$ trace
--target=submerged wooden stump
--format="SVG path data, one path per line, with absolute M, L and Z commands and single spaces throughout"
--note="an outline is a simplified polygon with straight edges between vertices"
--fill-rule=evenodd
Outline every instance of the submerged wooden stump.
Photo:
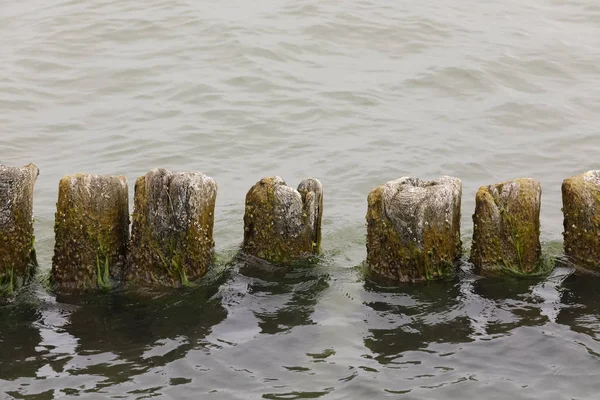
M 564 180 L 562 186 L 562 196 L 564 219 L 564 250 L 566 255 L 570 257 L 580 271 L 584 270 L 600 272 L 600 170 L 594 170 Z
M 473 217 L 474 226 L 473 241 L 470 260 L 479 272 L 492 272 L 509 273 L 519 275 L 538 273 L 541 250 L 539 238 L 540 232 L 540 223 L 541 187 L 540 183 L 528 178 L 523 178 L 487 186 L 480 187 L 476 196 L 476 208 Z
M 186 172 L 174 173 L 164 169 L 154 169 L 138 179 L 135 186 L 130 265 L 127 278 L 133 282 L 166 286 L 176 286 L 187 285 L 189 281 L 199 278 L 205 274 L 212 260 L 214 215 L 217 187 L 215 180 L 198 172 Z
M 285 263 L 303 257 L 318 253 L 321 239 L 321 226 L 323 206 L 323 193 L 321 183 L 316 179 L 310 178 L 301 182 L 297 190 L 288 186 L 282 178 L 276 176 L 262 179 L 251 188 L 246 196 L 244 222 L 244 238 L 243 249 L 245 253 L 276 263 Z
M 39 170 L 35 164 L 29 164 L 23 167 L 8 167 L 0 164 L 0 296 L 12 294 L 13 291 L 26 282 L 34 275 L 37 264 L 34 247 L 33 204 L 33 195 L 34 185 L 39 174 Z
M 367 262 L 371 271 L 380 276 L 399 282 L 414 282 L 448 277 L 454 275 L 454 267 L 461 255 L 460 223 L 462 184 L 460 179 L 444 176 L 432 181 L 424 181 L 411 177 L 405 177 L 392 181 L 372 190 L 368 196 L 367 227 Z
M 57 211 L 55 217 L 55 243 L 51 277 L 53 287 L 59 292 L 67 292 L 109 288 L 116 281 L 121 281 L 127 256 L 129 232 L 128 184 L 125 176 L 108 176 L 83 174 L 82 173 L 63 177 L 59 184 Z

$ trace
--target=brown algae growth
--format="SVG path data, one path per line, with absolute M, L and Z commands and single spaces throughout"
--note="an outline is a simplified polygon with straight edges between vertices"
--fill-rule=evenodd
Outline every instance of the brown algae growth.
M 481 273 L 503 273 L 520 276 L 537 275 L 547 272 L 550 264 L 541 262 L 540 225 L 541 187 L 540 183 L 529 178 L 522 178 L 487 186 L 480 187 L 476 195 L 476 208 L 473 216 L 474 228 L 470 261 L 475 265 L 477 271 Z
M 321 183 L 316 179 L 310 178 L 301 182 L 297 190 L 288 186 L 282 178 L 276 176 L 262 179 L 251 188 L 246 196 L 245 205 L 243 250 L 248 254 L 276 263 L 285 263 L 318 253 L 320 248 L 323 205 L 323 193 Z
M 126 178 L 122 176 L 89 175 L 80 173 L 62 178 L 60 182 L 55 223 L 55 244 L 51 277 L 52 285 L 57 292 L 66 292 L 110 288 L 112 284 L 121 280 L 127 256 L 129 237 L 128 187 Z
M 415 282 L 446 278 L 454 275 L 454 267 L 461 257 L 460 218 L 462 187 L 460 179 L 445 176 L 433 181 L 423 181 L 417 178 L 405 177 L 392 181 L 372 190 L 368 196 L 367 227 L 367 264 L 371 272 L 379 276 L 398 282 Z
M 29 164 L 23 167 L 10 167 L 0 164 L 0 297 L 8 296 L 32 278 L 37 268 L 37 263 L 34 245 L 33 202 L 33 192 L 35 183 L 39 173 L 38 167 L 34 164 Z
M 171 172 L 165 169 L 155 169 L 137 179 L 135 188 L 130 260 L 127 277 L 130 284 L 139 283 L 149 285 L 177 287 L 188 285 L 205 274 L 212 260 L 214 244 L 213 235 L 215 202 L 217 193 L 217 186 L 214 180 L 198 172 Z

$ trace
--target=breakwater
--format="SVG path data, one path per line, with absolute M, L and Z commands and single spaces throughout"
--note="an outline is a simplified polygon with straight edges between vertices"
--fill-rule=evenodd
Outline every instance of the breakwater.
M 116 285 L 139 286 L 185 286 L 206 274 L 212 262 L 214 244 L 213 231 L 217 185 L 215 180 L 198 172 L 172 172 L 165 169 L 154 169 L 136 180 L 131 233 L 128 199 L 128 184 L 125 177 L 81 174 L 67 176 L 60 180 L 55 223 L 55 246 L 50 280 L 53 289 L 59 293 L 112 288 Z M 460 231 L 462 183 L 458 178 L 443 176 L 430 182 L 409 176 L 388 182 L 370 192 L 367 199 L 367 267 L 372 274 L 394 283 L 429 281 L 453 276 L 463 254 Z M 531 178 L 521 178 L 481 187 L 477 193 L 473 222 L 473 243 L 469 259 L 479 274 L 541 275 L 549 272 L 551 265 L 541 262 L 540 228 L 541 184 Z M 280 176 L 264 178 L 251 187 L 246 196 L 242 252 L 278 266 L 320 254 L 324 191 L 320 182 L 313 178 L 302 181 L 296 190 L 288 185 Z M 33 186 L 40 171 L 34 164 L 23 167 L 0 166 L 0 281 L 4 296 L 30 281 L 36 268 L 33 223 Z M 562 185 L 564 220 L 564 254 L 582 272 L 594 272 L 600 269 L 600 171 L 589 171 L 583 174 L 565 179 Z

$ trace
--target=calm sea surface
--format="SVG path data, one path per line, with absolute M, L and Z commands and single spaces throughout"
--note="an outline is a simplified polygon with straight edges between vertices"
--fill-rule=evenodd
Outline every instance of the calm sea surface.
M 559 254 L 562 243 L 561 180 L 600 165 L 600 3 L 594 0 L 329 1 L 43 0 L 0 0 L 0 161 L 11 166 L 35 162 L 41 169 L 35 192 L 36 243 L 43 273 L 51 267 L 54 215 L 59 177 L 76 172 L 126 175 L 132 197 L 134 180 L 154 167 L 200 171 L 216 179 L 219 186 L 215 227 L 217 262 L 211 274 L 195 288 L 146 297 L 135 294 L 92 295 L 85 299 L 57 299 L 38 284 L 19 295 L 13 303 L 0 307 L 0 399 L 80 398 L 171 399 L 361 399 L 390 397 L 408 399 L 599 399 L 600 391 L 600 278 L 579 278 L 561 266 L 549 278 L 533 280 L 487 279 L 472 274 L 466 262 L 455 281 L 389 288 L 379 286 L 364 278 L 366 197 L 370 188 L 407 174 L 429 179 L 445 174 L 463 179 L 463 239 L 468 250 L 477 187 L 517 177 L 532 177 L 542 182 L 542 237 L 546 254 Z M 285 271 L 253 269 L 233 260 L 243 236 L 244 193 L 261 177 L 280 174 L 293 187 L 309 175 L 321 179 L 325 193 L 323 254 L 319 262 Z

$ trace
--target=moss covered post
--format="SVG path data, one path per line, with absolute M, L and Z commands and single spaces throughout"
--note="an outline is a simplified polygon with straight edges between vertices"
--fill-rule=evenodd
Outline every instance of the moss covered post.
M 301 182 L 297 190 L 288 186 L 280 176 L 263 178 L 253 186 L 246 195 L 244 222 L 244 236 L 243 249 L 245 253 L 276 263 L 286 263 L 302 257 L 310 256 L 319 252 L 321 237 L 321 226 L 323 207 L 323 193 L 321 183 L 316 179 L 310 178 Z
M 474 225 L 473 240 L 470 259 L 479 273 L 506 273 L 516 275 L 527 275 L 539 273 L 541 248 L 539 239 L 540 231 L 540 225 L 541 187 L 540 183 L 529 178 L 522 178 L 487 186 L 480 187 L 476 195 L 476 206 L 473 218 Z
M 600 170 L 595 170 L 565 179 L 562 184 L 562 196 L 564 220 L 564 252 L 573 262 L 579 271 L 589 271 L 600 273 Z
M 34 185 L 39 174 L 39 170 L 35 164 L 29 164 L 23 167 L 8 167 L 0 164 L 0 297 L 12 294 L 17 288 L 25 283 L 34 275 L 37 265 L 34 247 L 33 202 L 33 195 Z
M 213 237 L 214 213 L 217 190 L 217 186 L 214 180 L 198 172 L 186 172 L 174 173 L 164 169 L 155 169 L 137 179 L 135 187 L 130 262 L 127 278 L 130 284 L 140 284 L 175 287 L 188 285 L 190 281 L 202 277 L 206 272 L 212 260 L 214 242 Z
M 370 270 L 376 275 L 398 282 L 413 282 L 437 279 L 453 276 L 455 264 L 459 261 L 461 254 L 460 223 L 462 184 L 459 179 L 446 176 L 442 176 L 436 180 L 426 181 L 411 177 L 405 177 L 392 181 L 372 190 L 368 196 L 367 227 L 367 263 Z
M 51 275 L 52 285 L 57 292 L 62 293 L 76 292 L 94 289 L 107 289 L 122 279 L 122 275 L 127 258 L 129 230 L 128 186 L 125 176 L 111 176 L 78 174 L 63 177 L 59 184 L 57 210 L 55 217 L 55 244 Z

